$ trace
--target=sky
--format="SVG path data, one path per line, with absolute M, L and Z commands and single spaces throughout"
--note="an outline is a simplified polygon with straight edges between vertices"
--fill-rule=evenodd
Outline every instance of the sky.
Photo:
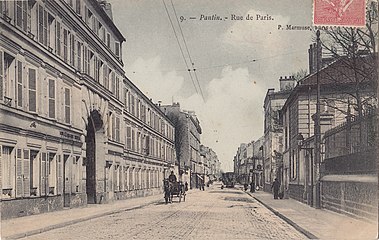
M 263 136 L 263 121 L 264 117 L 263 102 L 268 88 L 279 89 L 279 76 L 288 76 L 302 69 L 308 70 L 308 59 L 307 50 L 312 41 L 312 32 L 308 30 L 286 30 L 286 25 L 312 26 L 312 1 L 308 0 L 152 0 L 108 0 L 112 5 L 114 22 L 126 39 L 123 45 L 123 61 L 127 77 L 132 81 L 150 98 L 155 102 L 161 101 L 163 105 L 179 102 L 182 109 L 195 111 L 202 128 L 201 143 L 213 149 L 217 154 L 224 171 L 233 171 L 233 158 L 240 144 L 256 140 Z M 217 15 L 222 20 L 208 20 Z M 189 73 L 187 65 L 191 69 Z

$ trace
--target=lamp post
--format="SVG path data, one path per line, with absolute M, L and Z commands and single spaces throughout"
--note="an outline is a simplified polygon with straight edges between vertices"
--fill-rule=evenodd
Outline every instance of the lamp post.
M 316 174 L 317 178 L 316 187 L 316 208 L 321 208 L 320 189 L 320 174 L 321 152 L 321 137 L 320 116 L 320 85 L 319 78 L 320 60 L 321 62 L 320 55 L 321 50 L 320 39 L 320 32 L 321 31 L 317 30 L 316 35 L 316 70 L 317 68 L 316 74 L 317 90 L 316 109 L 315 130 L 314 128 L 315 136 L 315 152 Z

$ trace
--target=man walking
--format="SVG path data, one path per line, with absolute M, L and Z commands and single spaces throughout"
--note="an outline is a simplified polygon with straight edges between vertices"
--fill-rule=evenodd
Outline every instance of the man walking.
M 278 199 L 278 196 L 280 187 L 280 183 L 276 177 L 271 187 L 272 190 L 273 188 L 274 194 L 274 199 Z

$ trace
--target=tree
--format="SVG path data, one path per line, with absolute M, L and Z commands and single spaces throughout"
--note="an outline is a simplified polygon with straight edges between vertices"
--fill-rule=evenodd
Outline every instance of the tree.
M 378 27 L 378 6 L 376 1 L 370 1 L 367 6 L 366 26 L 362 28 L 342 27 L 338 27 L 326 28 L 321 31 L 321 44 L 325 54 L 336 63 L 329 66 L 338 74 L 329 74 L 326 70 L 326 74 L 328 78 L 338 84 L 346 83 L 346 81 L 350 83 L 351 89 L 343 92 L 350 96 L 346 99 L 336 99 L 339 101 L 344 101 L 352 106 L 359 117 L 361 118 L 365 109 L 377 104 L 377 99 L 376 92 L 378 76 L 377 67 L 377 49 Z M 367 92 L 367 89 L 372 90 Z
M 296 72 L 291 74 L 294 78 L 296 81 L 297 82 L 307 76 L 307 70 L 305 69 L 300 69 Z
M 175 144 L 176 160 L 178 164 L 179 174 L 180 175 L 182 175 L 182 171 L 186 170 L 182 168 L 183 163 L 181 162 L 184 149 L 186 133 L 186 127 L 184 120 L 185 121 L 186 120 L 181 118 L 181 113 L 179 112 L 169 112 L 165 115 L 169 118 L 173 125 L 175 129 Z

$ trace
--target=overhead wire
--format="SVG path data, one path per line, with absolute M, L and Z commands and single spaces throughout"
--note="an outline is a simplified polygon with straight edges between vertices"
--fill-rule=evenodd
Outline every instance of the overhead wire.
M 175 17 L 177 21 L 177 23 L 179 27 L 180 31 L 187 53 L 192 65 L 194 74 L 199 88 L 200 89 L 200 93 L 202 97 L 204 102 L 205 102 L 205 100 L 203 92 L 197 75 L 195 66 L 194 65 L 194 61 L 193 61 L 187 45 L 186 39 L 183 33 L 176 10 L 172 0 L 170 0 L 172 7 L 174 11 Z
M 161 1 L 163 2 L 168 18 L 174 33 L 175 37 L 180 49 L 180 51 L 184 61 L 193 84 L 196 92 L 198 93 L 198 91 L 194 80 L 190 71 L 190 67 L 189 69 L 188 64 L 185 56 L 181 45 L 178 37 L 174 26 L 172 21 L 168 10 L 166 4 L 164 0 Z

